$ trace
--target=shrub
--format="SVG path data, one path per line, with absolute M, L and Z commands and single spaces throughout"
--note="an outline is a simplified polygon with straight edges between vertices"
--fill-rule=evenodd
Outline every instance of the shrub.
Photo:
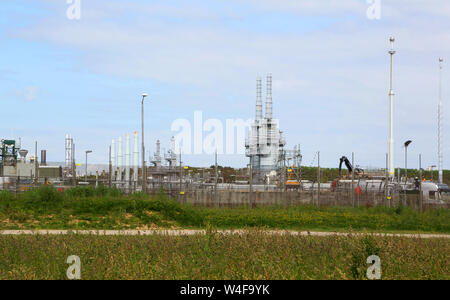
M 4 212 L 6 209 L 10 207 L 12 200 L 13 202 L 14 197 L 12 193 L 8 191 L 0 191 L 0 212 Z
M 63 198 L 62 194 L 57 191 L 53 186 L 49 185 L 44 185 L 39 188 L 27 191 L 22 195 L 23 203 L 27 208 L 32 208 L 39 211 L 46 210 L 59 210 L 63 202 Z

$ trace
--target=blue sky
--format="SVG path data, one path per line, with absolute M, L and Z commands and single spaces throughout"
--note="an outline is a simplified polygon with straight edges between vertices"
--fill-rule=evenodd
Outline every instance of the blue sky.
M 340 156 L 356 153 L 357 163 L 363 166 L 383 166 L 387 149 L 388 85 L 388 39 L 391 34 L 396 36 L 395 77 L 396 107 L 396 166 L 403 166 L 403 142 L 409 138 L 414 141 L 409 150 L 409 166 L 416 166 L 418 153 L 423 153 L 424 167 L 437 164 L 436 114 L 438 97 L 438 56 L 450 61 L 450 5 L 447 1 L 381 0 L 381 20 L 369 20 L 366 15 L 368 3 L 358 0 L 199 0 L 193 1 L 81 0 L 81 20 L 69 20 L 66 16 L 67 5 L 65 0 L 4 0 L 0 5 L 0 100 L 2 104 L 0 130 L 0 137 L 21 137 L 25 148 L 34 149 L 34 141 L 48 151 L 48 160 L 64 161 L 64 138 L 66 133 L 71 133 L 79 150 L 78 161 L 83 160 L 82 150 L 93 149 L 91 161 L 105 164 L 111 139 L 140 129 L 140 94 L 144 91 L 151 93 L 146 108 L 146 144 L 149 151 L 154 152 L 154 143 L 159 137 L 165 148 L 169 148 L 172 121 L 181 118 L 192 119 L 195 111 L 202 110 L 205 119 L 252 118 L 254 113 L 256 76 L 272 72 L 274 79 L 274 114 L 286 136 L 289 146 L 301 143 L 305 165 L 311 165 L 315 152 L 321 150 L 321 160 L 325 166 L 335 167 Z M 446 63 L 444 71 L 445 139 L 450 135 L 449 77 Z M 242 156 L 221 156 L 221 165 L 244 166 L 248 160 Z M 200 155 L 186 157 L 186 163 L 193 165 L 212 165 L 213 157 Z M 446 141 L 444 149 L 444 167 L 450 169 L 450 143 Z

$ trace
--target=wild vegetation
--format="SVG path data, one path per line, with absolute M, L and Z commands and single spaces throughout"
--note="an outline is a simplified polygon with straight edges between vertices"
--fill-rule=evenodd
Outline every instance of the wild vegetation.
M 206 235 L 184 236 L 86 236 L 76 235 L 54 236 L 0 236 L 0 280 L 9 279 L 67 279 L 66 272 L 69 265 L 65 262 L 70 255 L 80 256 L 81 264 L 81 279 L 155 279 L 204 280 L 215 279 L 260 280 L 307 279 L 366 279 L 366 273 L 369 266 L 366 262 L 369 256 L 378 255 L 381 260 L 381 280 L 397 279 L 450 279 L 450 243 L 448 239 L 426 239 L 398 238 L 371 236 L 337 236 L 323 237 L 282 235 L 268 235 L 254 230 L 242 235 L 231 235 L 223 236 L 210 229 Z
M 0 229 L 140 229 L 163 228 L 204 228 L 211 226 L 222 229 L 260 228 L 327 231 L 345 231 L 349 230 L 379 232 L 425 232 L 450 233 L 450 211 L 446 209 L 430 209 L 422 213 L 406 207 L 389 208 L 381 207 L 363 207 L 359 208 L 343 207 L 327 207 L 303 206 L 288 207 L 280 206 L 249 208 L 245 207 L 235 208 L 219 208 L 195 207 L 179 203 L 165 195 L 163 191 L 153 197 L 139 193 L 125 196 L 117 189 L 79 187 L 60 193 L 50 186 L 44 186 L 16 195 L 4 191 L 0 191 Z

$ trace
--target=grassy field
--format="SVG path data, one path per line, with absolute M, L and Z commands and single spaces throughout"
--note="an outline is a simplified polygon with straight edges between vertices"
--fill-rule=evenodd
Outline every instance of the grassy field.
M 185 236 L 84 236 L 76 235 L 54 236 L 0 236 L 0 279 L 67 279 L 66 271 L 69 266 L 66 261 L 70 255 L 78 255 L 81 260 L 81 279 L 186 279 L 190 280 L 201 279 L 271 280 L 294 279 L 366 279 L 366 272 L 369 265 L 365 263 L 369 255 L 378 255 L 381 260 L 382 279 L 450 279 L 450 243 L 448 239 L 422 239 L 379 237 L 371 236 L 327 237 L 273 236 L 254 231 L 241 235 L 222 236 L 212 230 L 205 235 Z
M 117 190 L 102 188 L 76 188 L 60 194 L 48 185 L 38 189 L 26 192 L 16 197 L 9 192 L 0 192 L 0 229 L 141 229 L 164 228 L 204 228 L 208 226 L 223 229 L 259 228 L 329 231 L 345 231 L 349 230 L 379 232 L 413 232 L 450 233 L 450 209 L 432 209 L 421 213 L 406 207 L 391 208 L 379 207 L 363 207 L 359 208 L 341 207 L 327 207 L 319 208 L 311 206 L 247 208 L 196 208 L 178 203 L 161 193 L 153 198 L 143 194 L 123 195 Z

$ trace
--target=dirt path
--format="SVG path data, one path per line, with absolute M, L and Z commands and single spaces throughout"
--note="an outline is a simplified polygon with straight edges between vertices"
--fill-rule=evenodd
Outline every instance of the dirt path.
M 185 235 L 205 234 L 206 230 L 194 230 L 186 229 L 184 230 L 80 230 L 76 231 L 72 230 L 1 230 L 0 235 L 64 235 L 71 234 L 94 235 L 104 235 L 108 236 L 121 235 L 155 235 L 155 234 L 176 236 Z M 282 235 L 287 234 L 303 236 L 334 236 L 363 235 L 368 233 L 353 233 L 331 232 L 302 232 L 287 230 L 264 230 L 263 233 L 276 235 L 274 234 Z M 382 236 L 404 237 L 415 238 L 450 238 L 450 235 L 446 234 L 401 234 L 379 233 L 370 233 L 371 235 Z M 248 230 L 217 230 L 217 233 L 226 235 L 237 234 L 245 234 Z

